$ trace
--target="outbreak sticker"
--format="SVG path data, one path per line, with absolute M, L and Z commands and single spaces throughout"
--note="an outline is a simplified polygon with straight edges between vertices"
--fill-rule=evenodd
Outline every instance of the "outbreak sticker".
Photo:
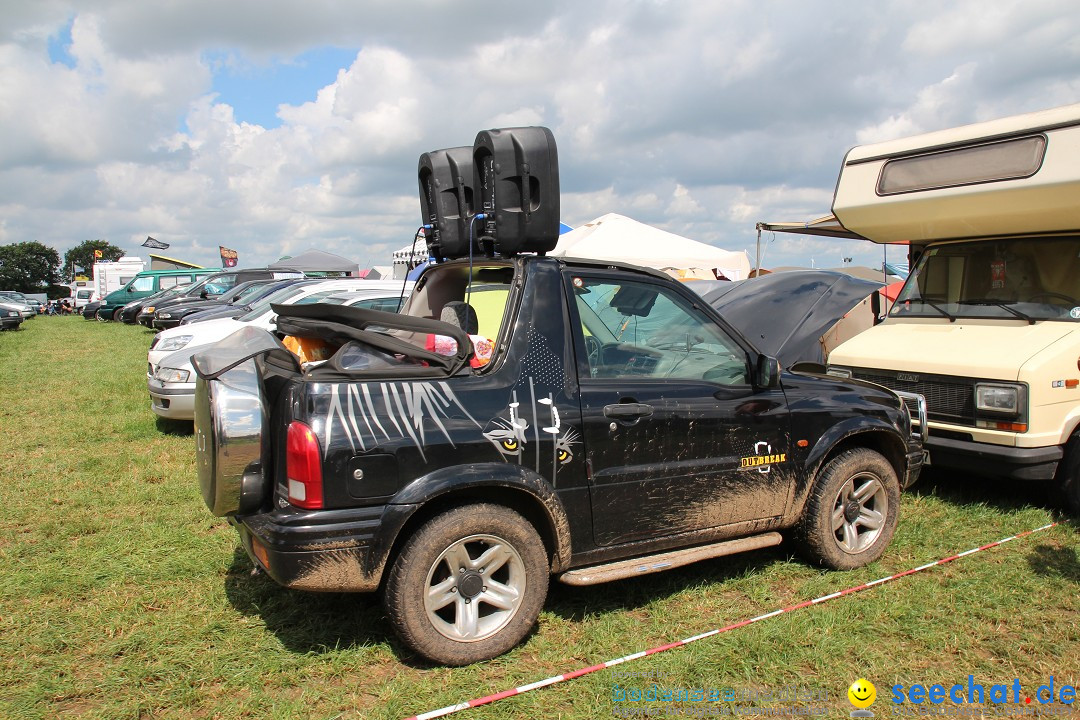
M 991 289 L 1001 289 L 1005 287 L 1006 263 L 1002 260 L 992 262 L 990 267 L 991 273 Z

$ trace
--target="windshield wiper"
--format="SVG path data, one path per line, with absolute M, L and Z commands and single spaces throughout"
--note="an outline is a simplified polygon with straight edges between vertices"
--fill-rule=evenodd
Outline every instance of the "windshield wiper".
M 936 310 L 944 316 L 948 318 L 950 322 L 955 322 L 957 318 L 940 306 L 932 301 L 923 298 L 911 299 L 914 302 L 920 302 L 931 307 Z
M 995 306 L 1003 309 L 1015 316 L 1026 321 L 1029 324 L 1035 324 L 1035 320 L 1030 316 L 1020 311 L 1001 301 L 986 299 L 976 299 L 974 300 L 967 300 L 961 301 L 957 304 L 965 305 L 988 306 Z

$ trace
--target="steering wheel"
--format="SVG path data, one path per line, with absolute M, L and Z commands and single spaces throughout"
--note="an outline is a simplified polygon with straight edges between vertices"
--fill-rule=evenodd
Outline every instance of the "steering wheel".
M 1028 298 L 1028 302 L 1034 302 L 1038 298 L 1059 299 L 1073 306 L 1080 305 L 1080 301 L 1062 293 L 1050 292 L 1047 291 L 1034 294 Z
M 591 369 L 596 369 L 600 364 L 600 359 L 602 348 L 601 342 L 594 336 L 590 335 L 585 335 L 585 342 L 587 353 L 587 358 L 588 364 Z

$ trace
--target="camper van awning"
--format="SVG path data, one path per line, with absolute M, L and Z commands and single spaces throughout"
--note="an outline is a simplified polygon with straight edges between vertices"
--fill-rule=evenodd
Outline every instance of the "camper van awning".
M 757 229 L 768 231 L 849 239 L 866 239 L 861 236 L 848 230 L 842 226 L 834 215 L 830 214 L 807 222 L 779 222 L 775 223 L 761 222 L 757 223 Z

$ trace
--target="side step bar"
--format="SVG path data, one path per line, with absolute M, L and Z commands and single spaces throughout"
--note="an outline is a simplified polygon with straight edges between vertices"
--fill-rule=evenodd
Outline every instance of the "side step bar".
M 654 573 L 679 567 L 703 560 L 774 546 L 781 543 L 782 537 L 779 533 L 771 532 L 759 535 L 673 551 L 571 570 L 558 577 L 559 581 L 574 586 L 586 586 Z

